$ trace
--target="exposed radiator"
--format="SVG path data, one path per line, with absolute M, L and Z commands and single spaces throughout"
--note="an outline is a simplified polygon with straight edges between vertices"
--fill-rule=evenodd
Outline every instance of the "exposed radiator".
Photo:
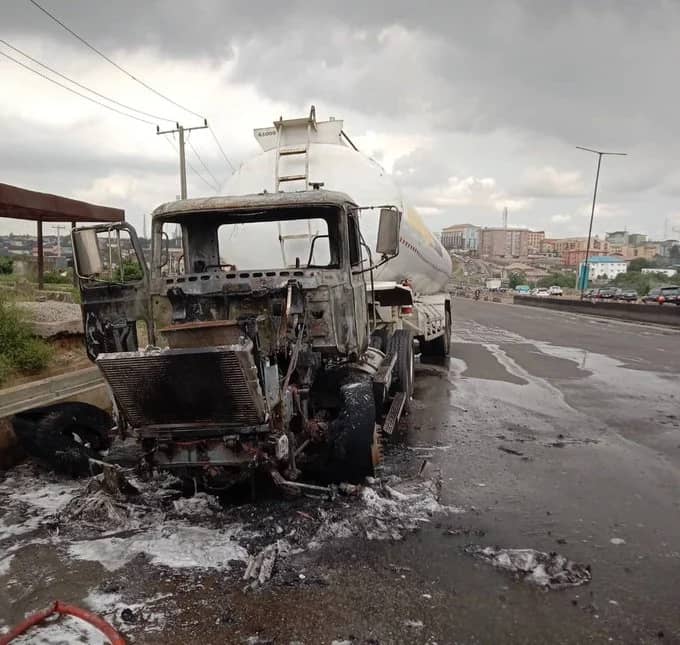
M 130 424 L 137 428 L 150 425 L 161 425 L 207 423 L 220 423 L 246 425 L 262 424 L 265 420 L 266 410 L 252 354 L 252 342 L 248 340 L 242 344 L 211 348 L 154 350 L 139 352 L 106 353 L 98 355 L 96 362 L 110 386 L 123 413 Z

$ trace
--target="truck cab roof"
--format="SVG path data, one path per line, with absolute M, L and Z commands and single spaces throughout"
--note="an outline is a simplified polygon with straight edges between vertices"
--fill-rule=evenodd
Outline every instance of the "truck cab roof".
M 204 215 L 208 213 L 222 213 L 226 211 L 241 212 L 255 210 L 317 206 L 341 206 L 355 203 L 345 192 L 323 190 L 319 189 L 293 192 L 264 193 L 244 195 L 219 196 L 172 201 L 160 205 L 152 213 L 152 219 L 173 219 L 179 215 Z

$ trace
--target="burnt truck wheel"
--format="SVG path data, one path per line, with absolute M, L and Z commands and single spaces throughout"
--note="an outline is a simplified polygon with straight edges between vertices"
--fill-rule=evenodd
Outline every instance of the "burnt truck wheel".
M 376 416 L 373 388 L 370 382 L 359 381 L 343 385 L 340 389 L 342 400 L 342 406 L 336 419 L 329 426 L 330 453 L 324 472 L 324 479 L 336 483 L 343 482 L 360 483 L 365 477 L 373 475 L 375 467 L 380 463 L 382 454 L 379 437 L 375 424 Z
M 110 444 L 109 432 L 113 424 L 112 418 L 108 413 L 93 405 L 73 402 L 53 405 L 35 409 L 16 415 L 12 420 L 14 431 L 23 449 L 30 457 L 57 472 L 75 477 L 90 473 L 89 458 L 108 448 Z
M 425 341 L 423 338 L 420 343 L 422 355 L 428 357 L 447 357 L 450 351 L 451 327 L 452 327 L 450 311 L 446 310 L 445 315 L 445 325 L 444 334 L 430 341 Z
M 414 389 L 414 362 L 413 339 L 411 332 L 407 330 L 397 330 L 390 338 L 388 342 L 388 353 L 395 353 L 397 357 L 395 367 L 395 387 L 398 392 L 403 392 L 407 394 L 406 401 L 403 408 L 408 411 L 410 408 L 410 398 L 412 397 Z

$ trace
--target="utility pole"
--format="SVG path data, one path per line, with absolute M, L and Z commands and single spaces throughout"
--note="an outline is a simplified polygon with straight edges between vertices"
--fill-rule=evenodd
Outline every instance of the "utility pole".
M 61 257 L 61 230 L 67 228 L 63 225 L 54 225 L 52 228 L 56 230 L 57 234 L 57 257 Z
M 179 151 L 180 173 L 180 199 L 187 199 L 186 169 L 185 148 L 185 132 L 189 132 L 195 130 L 204 129 L 208 128 L 207 119 L 204 119 L 204 125 L 186 128 L 176 122 L 176 129 L 161 131 L 157 125 L 157 135 L 170 134 L 179 133 Z
M 596 175 L 591 212 L 585 259 L 582 273 L 579 277 L 580 285 L 580 299 L 584 300 L 584 293 L 589 280 L 589 258 L 592 230 L 599 178 L 602 157 L 605 155 L 620 156 L 626 156 L 628 153 L 614 152 L 607 152 L 595 150 L 580 146 L 576 146 L 576 148 L 598 155 L 598 159 Z

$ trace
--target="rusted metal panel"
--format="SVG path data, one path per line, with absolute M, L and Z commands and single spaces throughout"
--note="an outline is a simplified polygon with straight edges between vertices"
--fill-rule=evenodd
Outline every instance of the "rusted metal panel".
M 18 187 L 0 183 L 0 217 L 4 217 L 37 221 L 54 222 L 74 221 L 81 222 L 113 222 L 125 220 L 125 212 L 121 209 L 97 205 L 56 195 L 29 190 Z
M 178 325 L 173 325 L 157 329 L 157 332 L 164 335 L 170 348 L 175 349 L 232 345 L 239 342 L 242 333 L 237 320 L 219 320 L 217 321 L 203 321 L 186 323 Z

